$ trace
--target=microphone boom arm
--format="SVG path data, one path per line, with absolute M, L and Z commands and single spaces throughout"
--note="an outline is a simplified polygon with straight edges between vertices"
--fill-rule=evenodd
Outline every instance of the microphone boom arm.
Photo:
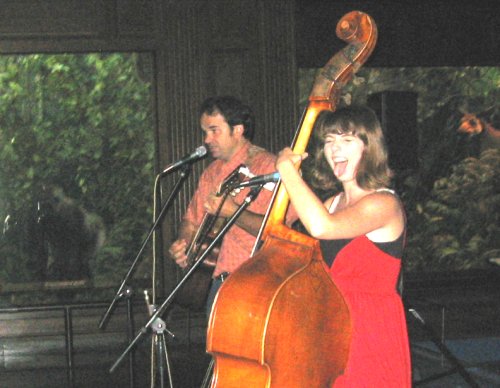
M 163 314 L 166 309 L 171 303 L 174 297 L 178 291 L 184 284 L 188 280 L 190 275 L 198 268 L 210 252 L 219 242 L 232 225 L 234 224 L 243 211 L 247 208 L 260 192 L 262 185 L 257 187 L 253 187 L 243 202 L 235 212 L 229 219 L 207 248 L 176 286 L 170 294 L 160 306 L 156 310 L 145 325 L 141 328 L 134 339 L 130 342 L 128 346 L 111 367 L 108 371 L 112 374 L 125 357 L 153 324 L 159 316 Z
M 180 179 L 176 183 L 160 212 L 150 229 L 141 246 L 135 258 L 123 280 L 116 294 L 107 310 L 104 314 L 99 324 L 99 329 L 104 329 L 111 313 L 114 309 L 117 303 L 122 297 L 126 296 L 127 290 L 127 285 L 128 281 L 132 276 L 135 270 L 145 248 L 150 238 L 163 218 L 170 206 L 175 196 L 179 191 L 183 182 L 186 180 L 190 173 L 189 164 L 184 166 L 183 170 L 180 175 Z

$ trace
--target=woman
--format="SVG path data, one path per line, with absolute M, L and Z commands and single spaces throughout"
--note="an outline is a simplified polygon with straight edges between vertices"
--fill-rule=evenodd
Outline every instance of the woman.
M 347 365 L 343 375 L 336 380 L 334 387 L 411 387 L 411 366 L 404 308 L 397 287 L 405 235 L 405 217 L 403 208 L 397 196 L 388 187 L 391 177 L 381 126 L 372 110 L 362 107 L 346 107 L 333 112 L 326 112 L 320 116 L 316 133 L 323 145 L 316 158 L 328 164 L 328 175 L 322 174 L 319 166 L 314 173 L 325 189 L 335 184 L 335 177 L 341 184 L 343 189 L 340 194 L 330 197 L 323 203 L 305 183 L 295 165 L 308 156 L 296 154 L 286 147 L 279 155 L 276 165 L 291 202 L 304 226 L 311 235 L 320 240 L 322 252 L 330 275 L 342 294 L 349 308 L 353 329 Z

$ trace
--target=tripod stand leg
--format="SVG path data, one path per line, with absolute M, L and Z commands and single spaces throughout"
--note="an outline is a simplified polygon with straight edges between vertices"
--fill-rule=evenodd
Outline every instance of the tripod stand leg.
M 132 307 L 133 309 L 132 302 L 129 296 L 127 299 L 127 311 L 128 333 L 128 339 L 130 343 L 133 338 L 135 330 L 133 320 L 133 312 Z M 129 380 L 130 388 L 134 388 L 135 384 L 135 349 L 129 353 Z M 132 295 L 132 291 L 128 291 L 128 295 Z
M 164 383 L 164 374 L 163 353 L 164 351 L 163 346 L 163 342 L 161 338 L 162 334 L 157 334 L 155 340 L 157 353 L 156 355 L 157 365 L 158 375 L 159 373 L 160 387 L 164 388 L 165 384 Z
M 201 388 L 208 388 L 211 378 L 213 374 L 214 363 L 214 359 L 212 358 L 210 362 L 205 375 L 202 383 Z
M 154 364 L 152 358 L 151 369 L 151 378 L 152 386 L 156 386 L 155 382 L 157 377 L 160 381 L 160 387 L 165 388 L 165 365 L 167 368 L 166 372 L 168 373 L 169 387 L 173 388 L 173 384 L 170 361 L 165 338 L 165 332 L 166 332 L 173 337 L 174 335 L 168 330 L 166 328 L 165 322 L 160 318 L 156 318 L 154 322 L 151 326 L 154 332 L 154 335 L 152 343 L 154 347 L 152 350 L 152 355 L 154 354 L 156 358 L 157 373 L 155 375 L 153 366 Z
M 165 371 L 163 366 L 166 365 L 167 370 L 167 374 L 169 381 L 169 387 L 173 388 L 173 383 L 171 371 L 171 366 L 166 343 L 165 337 L 163 333 L 161 333 L 158 340 L 159 342 L 159 347 L 158 362 L 162 365 L 158 367 L 161 372 L 162 385 L 164 380 L 163 376 Z M 163 388 L 163 384 L 162 387 Z
M 431 340 L 438 348 L 441 352 L 450 362 L 461 376 L 471 387 L 475 388 L 479 388 L 479 386 L 458 360 L 438 337 L 425 321 L 419 313 L 413 308 L 409 308 L 408 310 L 414 317 L 428 335 Z

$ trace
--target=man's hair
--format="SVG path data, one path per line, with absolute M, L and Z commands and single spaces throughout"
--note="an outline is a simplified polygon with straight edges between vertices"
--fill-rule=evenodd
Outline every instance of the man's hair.
M 365 189 L 375 189 L 390 185 L 392 173 L 388 165 L 388 156 L 384 138 L 380 123 L 375 113 L 370 108 L 362 106 L 348 106 L 333 112 L 327 110 L 320 115 L 316 123 L 316 129 L 314 133 L 317 146 L 315 154 L 316 171 L 314 175 L 316 185 L 328 189 L 333 187 L 335 181 L 325 159 L 323 148 L 327 134 L 351 134 L 362 140 L 366 146 L 359 164 L 356 179 L 359 186 Z
M 247 140 L 252 140 L 254 135 L 254 130 L 255 124 L 254 115 L 250 107 L 235 97 L 229 96 L 216 96 L 207 98 L 201 105 L 199 114 L 200 118 L 203 114 L 212 115 L 219 113 L 224 117 L 229 126 L 233 129 L 235 125 L 243 125 L 244 129 L 243 135 Z

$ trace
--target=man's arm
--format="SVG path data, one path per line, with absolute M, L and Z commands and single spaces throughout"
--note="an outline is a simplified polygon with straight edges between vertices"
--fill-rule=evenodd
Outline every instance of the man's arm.
M 244 210 L 236 220 L 235 224 L 253 236 L 257 236 L 261 227 L 262 223 L 264 219 L 264 216 L 247 210 Z
M 257 236 L 264 218 L 264 216 L 246 209 L 239 216 L 236 220 L 235 224 L 253 236 Z M 230 195 L 225 201 L 220 210 L 219 216 L 228 218 L 236 212 L 239 206 Z M 215 214 L 220 205 L 222 198 L 212 193 L 207 199 L 204 205 L 205 211 L 211 214 Z

